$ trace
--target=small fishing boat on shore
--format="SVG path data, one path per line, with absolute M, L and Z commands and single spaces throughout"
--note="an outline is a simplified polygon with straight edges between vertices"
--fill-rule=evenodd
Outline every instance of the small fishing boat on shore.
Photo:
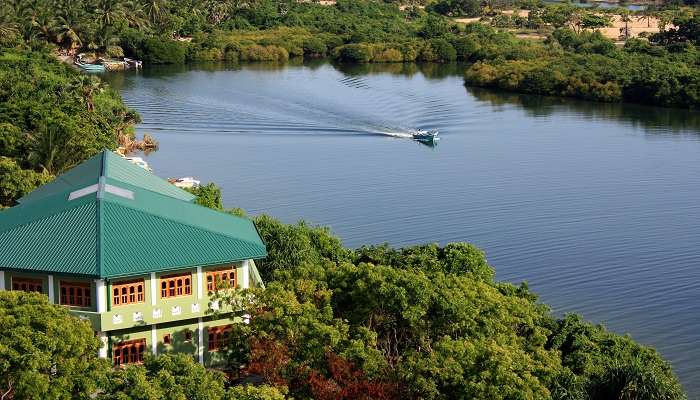
M 106 71 L 106 67 L 104 65 L 100 64 L 92 64 L 84 63 L 76 60 L 75 65 L 76 65 L 80 68 L 88 72 L 104 72 Z
M 430 131 L 423 130 L 419 130 L 411 134 L 414 140 L 426 143 L 431 143 L 435 141 L 439 140 L 438 133 L 440 133 L 436 130 L 428 130 Z
M 180 178 L 172 178 L 168 179 L 168 183 L 169 182 L 176 186 L 180 188 L 195 188 L 200 186 L 200 181 L 195 179 L 192 177 L 184 177 Z

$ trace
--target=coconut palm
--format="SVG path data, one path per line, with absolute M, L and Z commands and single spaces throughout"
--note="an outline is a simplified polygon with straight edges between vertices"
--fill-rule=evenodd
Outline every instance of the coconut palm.
M 146 0 L 143 4 L 143 9 L 148 18 L 151 23 L 156 24 L 162 21 L 165 11 L 167 4 L 166 0 Z
M 102 28 L 109 27 L 120 21 L 125 21 L 127 18 L 127 12 L 124 2 L 119 0 L 98 0 L 94 12 L 98 22 Z
M 85 103 L 88 111 L 94 111 L 94 104 L 93 100 L 94 94 L 102 92 L 104 88 L 101 80 L 94 76 L 90 75 L 82 75 L 82 74 L 75 77 L 69 88 L 78 89 L 76 92 L 80 93 L 82 97 L 78 100 Z
M 8 9 L 4 7 L 0 11 L 0 42 L 6 39 L 10 39 L 15 37 L 19 32 L 18 25 L 11 16 Z

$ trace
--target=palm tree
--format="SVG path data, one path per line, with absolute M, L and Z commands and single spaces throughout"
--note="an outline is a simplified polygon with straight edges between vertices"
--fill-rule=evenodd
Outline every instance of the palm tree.
M 638 13 L 637 18 L 638 21 L 642 21 L 646 19 L 648 28 L 651 27 L 651 19 L 656 17 L 657 16 L 657 12 L 656 8 L 652 5 L 648 5 L 647 7 L 642 10 Z
M 154 24 L 161 22 L 163 16 L 166 8 L 167 4 L 166 0 L 145 0 L 143 8 L 147 16 L 149 21 Z
M 19 32 L 18 25 L 13 19 L 9 11 L 5 6 L 0 11 L 0 42 L 10 39 L 14 38 Z
M 71 50 L 81 47 L 83 43 L 80 30 L 80 22 L 84 16 L 84 11 L 80 2 L 73 0 L 64 0 L 59 6 L 58 15 L 56 19 L 57 24 L 54 32 L 57 42 L 67 47 Z
M 624 35 L 624 40 L 628 40 L 630 36 L 628 23 L 631 22 L 631 18 L 630 14 L 627 10 L 623 10 L 620 15 L 621 21 L 625 23 L 625 27 L 620 29 L 622 34 L 621 36 Z
M 127 12 L 122 1 L 118 0 L 98 0 L 94 12 L 100 25 L 103 29 L 113 25 L 117 22 L 126 20 Z
M 47 41 L 51 41 L 53 36 L 53 32 L 57 26 L 57 22 L 55 16 L 47 9 L 40 9 L 40 11 L 32 16 L 31 24 L 34 29 L 34 35 L 39 37 Z
M 94 106 L 93 97 L 95 93 L 99 93 L 103 91 L 104 87 L 100 79 L 94 76 L 81 74 L 81 75 L 76 76 L 75 80 L 71 83 L 70 89 L 77 89 L 77 92 L 81 94 L 80 101 L 85 103 L 89 112 L 94 111 Z
M 49 122 L 44 122 L 39 127 L 35 133 L 28 135 L 32 142 L 32 148 L 29 157 L 30 162 L 36 167 L 40 168 L 45 172 L 53 174 L 59 171 L 62 164 L 61 155 L 69 152 L 63 151 L 65 142 L 67 142 L 65 135 L 61 133 L 57 126 Z

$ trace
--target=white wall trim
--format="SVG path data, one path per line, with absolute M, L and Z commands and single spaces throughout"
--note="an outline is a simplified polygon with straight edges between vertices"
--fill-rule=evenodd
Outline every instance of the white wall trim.
M 203 279 L 202 268 L 203 267 L 199 266 L 196 268 L 197 284 L 197 299 L 201 299 L 203 295 Z
M 98 352 L 98 356 L 101 358 L 105 359 L 107 358 L 108 344 L 108 339 L 104 332 L 99 331 L 97 335 L 102 345 L 101 346 Z
M 199 363 L 203 365 L 204 363 L 204 351 L 203 344 L 204 330 L 202 318 L 198 318 L 198 355 Z
M 150 281 L 151 301 L 151 305 L 154 306 L 156 305 L 157 295 L 157 283 L 155 271 L 150 274 Z
M 106 311 L 107 297 L 105 282 L 103 279 L 96 279 L 95 282 L 97 298 L 97 312 L 102 313 Z
M 52 303 L 56 303 L 54 291 L 54 277 L 51 273 L 48 276 L 48 294 L 49 302 Z
M 244 289 L 248 289 L 250 286 L 249 281 L 250 269 L 249 260 L 244 260 L 242 263 L 242 272 L 241 287 Z
M 156 324 L 153 324 L 151 330 L 151 343 L 152 353 L 153 355 L 157 355 L 157 328 Z
M 5 272 L 1 270 L 0 271 L 0 291 L 2 291 L 6 290 L 5 283 Z

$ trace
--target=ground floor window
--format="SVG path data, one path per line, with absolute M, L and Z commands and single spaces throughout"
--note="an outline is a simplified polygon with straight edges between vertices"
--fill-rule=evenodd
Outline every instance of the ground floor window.
M 42 287 L 43 283 L 42 279 L 26 278 L 18 278 L 12 277 L 12 290 L 18 291 L 33 292 L 43 293 Z
M 81 282 L 61 281 L 60 286 L 60 304 L 64 305 L 82 307 L 91 307 L 91 287 L 89 282 Z
M 115 366 L 118 366 L 128 364 L 142 363 L 146 347 L 146 343 L 145 339 L 139 339 L 137 340 L 125 341 L 113 344 L 113 362 Z
M 223 348 L 226 344 L 229 338 L 232 328 L 230 324 L 225 326 L 213 327 L 208 328 L 208 351 L 217 351 Z

